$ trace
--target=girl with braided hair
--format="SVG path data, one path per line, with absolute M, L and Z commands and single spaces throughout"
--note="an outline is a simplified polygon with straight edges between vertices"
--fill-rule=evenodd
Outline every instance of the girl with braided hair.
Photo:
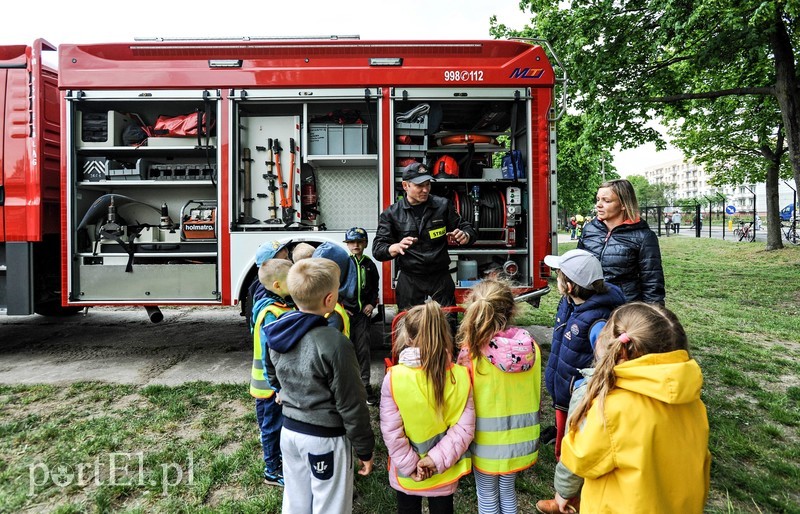
M 706 409 L 701 399 L 702 373 L 696 361 L 689 356 L 685 331 L 674 313 L 659 305 L 634 302 L 617 308 L 599 334 L 596 344 L 597 363 L 585 395 L 571 416 L 562 448 L 561 461 L 569 470 L 585 479 L 581 495 L 581 512 L 669 512 L 702 513 L 708 495 L 710 474 L 709 431 Z
M 470 446 L 480 514 L 496 513 L 515 514 L 518 508 L 514 482 L 517 473 L 533 465 L 537 461 L 540 435 L 539 412 L 541 385 L 541 354 L 538 346 L 527 331 L 510 325 L 515 305 L 513 293 L 507 283 L 499 280 L 485 280 L 474 286 L 456 339 L 461 347 L 458 362 L 469 368 L 472 379 L 476 419 L 475 438 Z

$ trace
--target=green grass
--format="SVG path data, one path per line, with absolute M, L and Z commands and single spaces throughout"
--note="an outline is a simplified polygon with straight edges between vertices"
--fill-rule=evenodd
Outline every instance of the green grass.
M 191 512 L 268 513 L 280 511 L 282 490 L 265 486 L 260 481 L 261 463 L 253 405 L 245 384 L 233 386 L 197 382 L 175 387 L 155 386 L 141 387 L 83 383 L 66 386 L 0 386 L 0 512 Z M 704 397 L 711 427 L 712 483 L 707 512 L 800 512 L 800 247 L 765 253 L 762 244 L 735 244 L 718 240 L 664 237 L 661 242 L 667 282 L 667 306 L 675 311 L 687 329 L 693 354 L 704 370 Z M 378 437 L 375 472 L 367 478 L 356 477 L 355 513 L 394 512 L 394 493 L 388 486 L 385 447 Z M 552 496 L 553 453 L 550 445 L 541 449 L 539 462 L 517 479 L 521 512 L 533 512 L 536 500 Z M 521 308 L 517 324 L 551 326 L 558 298 L 555 292 L 543 298 L 539 309 Z M 456 497 L 457 512 L 476 512 L 474 481 L 469 477 L 461 481 Z M 546 397 L 543 424 L 552 424 L 552 410 Z M 110 455 L 117 455 L 115 480 L 110 479 Z M 377 411 L 372 408 L 373 426 L 379 435 Z M 550 342 L 542 342 L 545 359 Z M 562 244 L 562 252 L 575 246 Z M 44 479 L 44 465 L 51 475 Z

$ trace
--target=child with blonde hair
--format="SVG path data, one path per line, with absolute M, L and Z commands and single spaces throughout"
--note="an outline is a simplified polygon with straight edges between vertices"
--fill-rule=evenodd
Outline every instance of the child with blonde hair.
M 272 387 L 279 390 L 284 419 L 280 442 L 285 482 L 282 509 L 284 514 L 339 513 L 351 512 L 353 505 L 353 450 L 361 464 L 359 475 L 367 476 L 372 470 L 374 441 L 364 387 L 360 380 L 355 352 L 349 341 L 341 332 L 327 325 L 325 315 L 332 312 L 337 302 L 340 283 L 338 265 L 328 259 L 308 258 L 295 263 L 289 270 L 286 283 L 298 309 L 283 315 L 264 329 L 274 370 L 268 369 L 268 379 Z
M 301 242 L 296 244 L 292 251 L 291 257 L 293 262 L 297 262 L 304 259 L 312 257 L 314 252 L 316 248 L 314 246 L 304 242 Z
M 700 397 L 703 379 L 699 364 L 689 356 L 685 331 L 675 315 L 661 305 L 633 302 L 615 309 L 596 341 L 598 361 L 584 397 L 569 420 L 568 432 L 563 441 L 561 461 L 569 470 L 585 479 L 581 495 L 582 512 L 667 512 L 702 513 L 708 495 L 710 474 L 709 430 L 706 409 Z
M 475 418 L 470 380 L 466 368 L 452 363 L 452 338 L 446 316 L 437 302 L 431 301 L 414 307 L 402 319 L 399 354 L 399 363 L 388 369 L 382 385 L 380 408 L 380 427 L 389 455 L 389 480 L 397 495 L 398 513 L 421 513 L 423 497 L 427 497 L 430 512 L 453 513 L 453 496 L 460 478 L 471 471 L 470 459 L 465 453 L 474 434 Z
M 470 446 L 477 490 L 479 514 L 498 513 L 509 514 L 517 512 L 517 499 L 515 489 L 516 474 L 534 464 L 538 458 L 539 436 L 539 410 L 541 390 L 541 350 L 527 331 L 510 325 L 514 312 L 515 302 L 510 286 L 505 282 L 493 279 L 483 281 L 474 286 L 456 338 L 461 349 L 457 362 L 467 366 L 471 371 L 476 417 L 476 430 L 474 440 Z
M 273 258 L 264 262 L 258 269 L 258 279 L 264 290 L 262 300 L 258 302 L 258 309 L 253 312 L 254 325 L 253 336 L 254 351 L 251 372 L 250 393 L 255 399 L 257 420 L 260 430 L 264 464 L 263 476 L 266 484 L 283 486 L 284 482 L 280 446 L 280 433 L 283 422 L 282 410 L 274 390 L 267 381 L 265 372 L 272 367 L 268 352 L 267 337 L 263 334 L 263 329 L 296 307 L 290 298 L 286 281 L 291 262 L 281 258 Z

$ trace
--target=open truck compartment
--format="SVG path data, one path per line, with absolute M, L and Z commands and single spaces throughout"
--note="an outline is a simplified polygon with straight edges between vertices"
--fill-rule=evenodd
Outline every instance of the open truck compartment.
M 206 90 L 140 91 L 75 91 L 66 96 L 68 121 L 72 130 L 69 135 L 67 213 L 70 239 L 71 273 L 70 301 L 148 302 L 219 301 L 217 216 L 218 202 L 218 152 L 215 121 L 219 114 L 219 92 Z M 200 117 L 200 126 L 195 135 L 156 134 L 152 128 L 159 117 Z
M 432 193 L 449 198 L 459 213 L 477 229 L 478 241 L 466 248 L 451 246 L 452 274 L 461 294 L 478 279 L 495 273 L 511 280 L 520 292 L 546 293 L 548 272 L 541 259 L 551 251 L 555 143 L 552 119 L 553 74 L 540 47 L 521 43 L 497 42 L 409 45 L 400 42 L 200 44 L 190 42 L 168 45 L 161 43 L 68 46 L 62 50 L 65 132 L 65 219 L 68 303 L 72 305 L 115 303 L 146 304 L 186 303 L 235 305 L 255 275 L 254 254 L 259 245 L 270 240 L 342 243 L 345 230 L 360 225 L 373 237 L 380 212 L 402 196 L 401 171 L 409 162 L 424 162 L 436 176 Z M 195 133 L 167 134 L 152 131 L 159 117 L 194 120 Z M 394 303 L 394 265 L 390 261 L 381 266 L 381 302 Z M 378 57 L 407 53 L 400 68 L 372 64 L 371 52 Z M 473 73 L 452 71 L 460 64 Z M 169 78 L 152 87 L 153 77 Z M 213 67 L 223 57 L 225 66 Z

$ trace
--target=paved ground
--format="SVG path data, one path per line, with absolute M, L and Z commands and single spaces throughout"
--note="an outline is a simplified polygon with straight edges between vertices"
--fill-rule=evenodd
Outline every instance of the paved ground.
M 88 314 L 64 318 L 52 318 L 39 316 L 11 317 L 0 316 L 0 384 L 32 384 L 37 383 L 60 384 L 89 380 L 142 385 L 156 384 L 173 385 L 199 380 L 217 383 L 246 383 L 249 379 L 252 345 L 245 323 L 235 308 L 205 308 L 183 307 L 163 310 L 165 320 L 155 325 L 149 321 L 143 308 L 91 309 Z M 383 359 L 390 351 L 377 347 L 373 352 L 373 384 L 379 384 L 384 370 Z M 544 327 L 529 327 L 537 341 L 549 343 L 552 330 Z M 373 336 L 377 341 L 382 338 L 383 326 L 375 323 Z M 387 324 L 385 330 L 387 341 L 389 329 Z

